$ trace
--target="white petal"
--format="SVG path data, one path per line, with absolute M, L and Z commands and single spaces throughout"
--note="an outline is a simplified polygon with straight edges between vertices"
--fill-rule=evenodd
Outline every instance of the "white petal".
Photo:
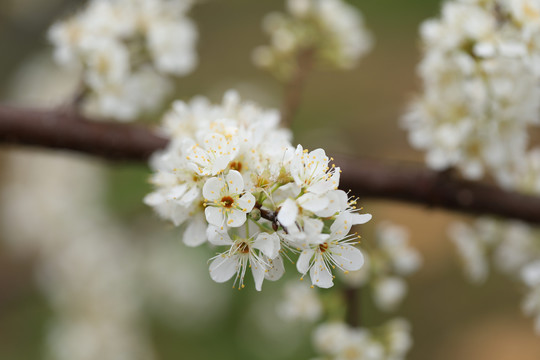
M 215 158 L 212 165 L 212 170 L 210 174 L 215 175 L 219 173 L 225 169 L 228 165 L 232 158 L 230 155 L 223 155 Z
M 274 281 L 278 280 L 281 278 L 285 271 L 283 263 L 281 256 L 279 256 L 274 259 L 268 259 L 267 261 L 270 265 L 270 266 L 265 274 L 265 278 L 269 280 Z
M 309 193 L 303 195 L 298 199 L 298 203 L 299 203 L 301 207 L 309 211 L 314 212 L 320 211 L 326 208 L 329 204 L 329 200 L 326 196 L 322 195 L 318 195 Z
M 243 192 L 244 188 L 244 183 L 242 175 L 239 172 L 235 170 L 230 170 L 226 177 L 226 181 L 229 189 L 229 193 L 232 194 L 239 194 Z
M 230 238 L 226 230 L 222 230 L 218 227 L 211 225 L 209 225 L 206 231 L 207 239 L 208 237 L 209 242 L 215 245 L 231 245 L 234 243 L 233 242 Z
M 313 285 L 322 288 L 329 288 L 333 286 L 333 278 L 331 273 L 322 259 L 322 256 L 318 255 L 316 260 L 310 271 L 310 277 Z
M 246 219 L 246 213 L 236 209 L 232 209 L 231 211 L 227 213 L 227 226 L 232 227 L 237 227 L 241 226 L 245 223 Z
M 349 232 L 352 226 L 351 214 L 347 212 L 343 212 L 338 216 L 330 228 L 331 234 L 331 239 L 340 239 L 345 237 Z
M 325 153 L 324 149 L 319 148 L 310 152 L 308 156 L 310 161 L 314 161 L 315 163 L 319 163 L 325 166 L 327 166 L 329 160 Z
M 225 218 L 223 213 L 223 209 L 220 207 L 217 207 L 209 206 L 205 208 L 205 215 L 207 222 L 213 225 L 220 227 L 224 225 L 224 220 Z
M 184 194 L 181 199 L 180 203 L 185 207 L 189 206 L 199 197 L 200 193 L 199 189 L 195 186 L 194 186 Z
M 244 212 L 250 212 L 253 208 L 256 202 L 255 198 L 251 193 L 247 192 L 241 197 L 237 200 L 238 206 L 243 209 L 241 210 Z
M 165 197 L 161 194 L 157 192 L 153 192 L 145 196 L 143 201 L 146 205 L 151 206 L 156 206 L 161 204 L 165 201 Z
M 330 191 L 324 195 L 329 199 L 328 205 L 323 209 L 315 212 L 316 215 L 320 217 L 330 217 L 334 215 L 339 212 L 343 211 L 347 208 L 348 198 L 347 193 L 341 190 Z
M 303 250 L 299 257 L 297 261 L 297 270 L 302 274 L 306 274 L 309 269 L 311 260 L 314 254 L 315 254 L 315 250 L 311 249 L 305 249 L 307 250 Z
M 352 225 L 355 225 L 362 224 L 366 223 L 372 219 L 372 215 L 370 214 L 362 214 L 352 213 L 351 219 Z
M 345 270 L 350 271 L 354 271 L 358 270 L 362 267 L 364 263 L 364 259 L 363 255 L 359 249 L 355 247 L 348 245 L 339 245 L 333 246 L 330 250 L 333 258 L 338 265 Z
M 237 272 L 238 264 L 238 255 L 229 256 L 229 255 L 222 254 L 217 257 L 210 265 L 210 275 L 213 280 L 219 283 L 227 281 Z
M 262 285 L 264 279 L 265 269 L 264 265 L 256 261 L 254 257 L 250 255 L 250 261 L 251 269 L 255 283 L 255 286 L 257 291 L 261 291 Z
M 269 258 L 272 259 L 278 256 L 280 248 L 280 240 L 277 234 L 273 233 L 271 234 L 263 232 L 258 235 L 256 239 L 253 243 L 253 247 L 261 251 L 265 255 Z
M 188 188 L 186 184 L 182 184 L 174 187 L 170 189 L 167 195 L 167 198 L 170 200 L 176 200 L 181 198 L 187 190 Z
M 312 218 L 308 219 L 305 219 L 304 224 L 304 231 L 305 231 L 307 235 L 311 236 L 313 235 L 317 235 L 321 233 L 324 226 L 324 224 L 321 220 L 315 219 L 310 219 Z
M 285 200 L 278 213 L 277 218 L 280 224 L 286 227 L 293 225 L 295 223 L 298 212 L 298 207 L 295 201 L 289 198 L 289 199 Z
M 212 201 L 216 200 L 220 200 L 222 196 L 221 193 L 225 186 L 225 181 L 221 178 L 217 177 L 213 177 L 208 179 L 205 183 L 203 187 L 203 195 L 205 199 Z
M 201 212 L 201 215 L 192 217 L 191 216 L 190 221 L 183 235 L 183 242 L 188 246 L 193 247 L 198 246 L 205 242 L 207 238 L 206 232 L 207 224 Z

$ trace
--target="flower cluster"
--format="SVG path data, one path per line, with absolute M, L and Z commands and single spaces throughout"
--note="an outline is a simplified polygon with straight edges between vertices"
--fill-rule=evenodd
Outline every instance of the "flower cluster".
M 75 67 L 81 71 L 82 82 L 81 93 L 84 97 L 84 105 L 86 110 L 97 116 L 110 117 L 126 121 L 131 120 L 141 112 L 152 110 L 161 103 L 172 87 L 169 77 L 187 74 L 193 70 L 197 61 L 194 48 L 197 35 L 196 27 L 185 15 L 191 6 L 191 0 L 91 0 L 85 9 L 67 19 L 52 26 L 49 31 L 49 38 L 55 47 L 55 58 L 58 63 Z
M 464 264 L 467 275 L 472 282 L 481 283 L 489 276 L 489 256 L 493 257 L 494 266 L 500 271 L 517 278 L 519 273 L 524 266 L 540 257 L 540 233 L 527 225 L 519 222 L 498 222 L 492 219 L 482 218 L 475 222 L 472 226 L 464 223 L 454 223 L 449 231 L 450 238 L 456 243 L 458 250 Z
M 406 320 L 398 318 L 390 321 L 378 328 L 373 329 L 357 328 L 353 328 L 343 323 L 338 322 L 321 324 L 315 331 L 313 337 L 314 346 L 323 357 L 316 359 L 337 359 L 372 360 L 400 360 L 405 359 L 406 354 L 412 346 L 412 339 L 410 333 L 410 325 Z
M 299 57 L 306 53 L 312 53 L 316 61 L 326 66 L 341 69 L 349 69 L 355 66 L 359 59 L 370 50 L 372 42 L 371 35 L 365 28 L 362 16 L 358 10 L 341 0 L 287 0 L 287 14 L 277 13 L 272 13 L 266 16 L 263 23 L 264 31 L 271 37 L 271 45 L 257 47 L 253 54 L 253 59 L 256 65 L 262 68 L 267 69 L 277 77 L 285 80 L 290 78 L 297 69 Z
M 338 190 L 340 169 L 331 164 L 323 149 L 310 151 L 290 145 L 290 131 L 279 128 L 279 113 L 274 110 L 264 110 L 251 103 L 241 102 L 236 92 L 227 92 L 221 105 L 211 105 L 205 98 L 196 98 L 189 103 L 175 102 L 172 111 L 165 116 L 163 130 L 171 139 L 167 149 L 153 157 L 151 164 L 155 172 L 151 181 L 157 189 L 145 198 L 145 202 L 156 210 L 161 217 L 171 220 L 177 226 L 185 223 L 184 241 L 187 245 L 196 246 L 208 241 L 214 245 L 227 247 L 210 263 L 210 275 L 216 282 L 224 282 L 234 277 L 234 286 L 244 287 L 244 279 L 247 269 L 251 269 L 257 290 L 261 290 L 263 279 L 277 280 L 284 273 L 283 259 L 299 253 L 296 269 L 304 276 L 309 272 L 313 286 L 327 288 L 333 285 L 332 269 L 338 268 L 344 271 L 359 270 L 363 263 L 362 253 L 355 247 L 357 236 L 349 233 L 353 225 L 365 223 L 371 219 L 370 214 L 359 214 L 355 207 L 356 200 L 350 199 L 344 191 Z
M 455 223 L 450 229 L 449 234 L 452 240 L 456 243 L 459 254 L 462 260 L 469 279 L 473 282 L 480 283 L 486 280 L 489 274 L 490 255 L 496 268 L 516 280 L 522 280 L 527 286 L 531 292 L 524 301 L 523 309 L 529 315 L 539 317 L 540 313 L 539 281 L 537 276 L 538 262 L 540 258 L 540 232 L 523 223 L 517 222 L 500 222 L 490 219 L 483 218 L 476 221 L 472 226 L 464 223 Z M 537 319 L 536 331 L 540 334 L 540 326 Z
M 455 0 L 444 3 L 441 18 L 425 21 L 421 28 L 421 35 L 425 54 L 418 70 L 424 86 L 423 92 L 411 105 L 402 122 L 408 130 L 411 144 L 416 148 L 427 151 L 427 165 L 436 170 L 457 166 L 468 179 L 478 179 L 489 173 L 503 186 L 515 187 L 518 180 L 512 176 L 521 162 L 526 157 L 527 145 L 527 126 L 539 124 L 540 101 L 540 6 L 537 1 L 525 0 Z
M 375 305 L 383 311 L 392 311 L 401 303 L 407 291 L 407 284 L 403 278 L 417 271 L 421 265 L 422 259 L 418 251 L 410 246 L 408 242 L 408 232 L 403 228 L 389 222 L 382 222 L 377 225 L 376 238 L 376 243 L 371 246 L 363 246 L 365 263 L 361 270 L 345 274 L 342 278 L 349 286 L 358 287 L 370 286 L 372 292 Z

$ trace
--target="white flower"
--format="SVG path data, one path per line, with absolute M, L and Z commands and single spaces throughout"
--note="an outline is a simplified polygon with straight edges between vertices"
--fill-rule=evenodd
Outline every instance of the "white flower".
M 322 354 L 331 356 L 333 359 L 346 360 L 352 359 L 357 360 L 381 360 L 386 359 L 384 345 L 377 340 L 368 329 L 362 328 L 352 328 L 343 323 L 335 322 L 337 323 L 323 323 L 315 329 L 313 336 L 313 342 L 316 349 Z
M 470 1 L 455 0 L 444 3 L 441 18 L 428 20 L 420 27 L 425 54 L 417 70 L 423 82 L 423 91 L 413 102 L 403 118 L 403 125 L 408 129 L 411 146 L 426 151 L 426 161 L 429 167 L 439 171 L 454 166 L 467 178 L 476 180 L 488 174 L 492 175 L 501 186 L 515 188 L 521 186 L 522 175 L 514 176 L 527 158 L 527 130 L 529 125 L 537 125 L 540 120 L 540 74 L 539 70 L 540 46 L 540 29 L 537 13 L 538 5 L 531 5 L 534 1 L 516 0 L 494 1 Z
M 317 350 L 325 354 L 335 354 L 339 353 L 344 346 L 348 333 L 348 327 L 346 324 L 339 322 L 333 323 L 324 323 L 318 326 L 315 330 L 313 334 L 313 342 Z
M 309 152 L 303 149 L 299 144 L 296 149 L 295 155 L 291 162 L 291 174 L 295 182 L 299 187 L 303 188 L 308 192 L 315 194 L 323 194 L 331 190 L 336 190 L 339 183 L 340 172 L 339 168 L 332 168 L 328 167 L 329 159 L 326 155 L 324 149 L 319 149 Z
M 280 243 L 279 237 L 275 234 L 261 233 L 254 237 L 246 238 L 237 238 L 233 240 L 225 233 L 214 230 L 219 236 L 209 236 L 211 242 L 217 245 L 230 245 L 230 249 L 222 254 L 216 256 L 210 265 L 210 275 L 213 280 L 219 283 L 229 281 L 236 273 L 236 277 L 233 286 L 234 287 L 238 281 L 239 290 L 244 287 L 244 277 L 248 266 L 251 270 L 255 283 L 256 290 L 260 291 L 265 277 L 271 280 L 276 280 L 280 278 L 284 271 L 282 260 L 279 255 Z
M 329 160 L 322 148 L 308 153 L 301 146 L 293 148 L 289 140 L 290 132 L 279 128 L 279 116 L 275 110 L 264 110 L 252 103 L 241 101 L 237 93 L 228 91 L 221 104 L 213 105 L 205 98 L 197 97 L 189 103 L 177 101 L 165 117 L 162 132 L 171 138 L 168 147 L 152 157 L 151 165 L 155 172 L 151 180 L 156 189 L 145 197 L 145 203 L 153 207 L 161 217 L 171 220 L 176 226 L 185 225 L 183 240 L 187 246 L 197 246 L 208 240 L 212 244 L 229 245 L 229 251 L 214 259 L 211 266 L 212 279 L 224 282 L 237 273 L 237 281 L 242 282 L 247 265 L 255 267 L 257 289 L 262 282 L 261 269 L 267 278 L 276 279 L 281 276 L 282 256 L 272 250 L 278 249 L 289 259 L 301 251 L 297 267 L 304 275 L 309 271 L 313 283 L 321 287 L 330 287 L 333 281 L 329 266 L 346 271 L 359 269 L 363 262 L 362 253 L 354 245 L 356 235 L 348 235 L 351 226 L 365 223 L 371 219 L 371 214 L 359 214 L 356 208 L 356 199 L 349 199 L 347 193 L 338 189 L 339 169 L 328 167 Z
M 227 226 L 234 227 L 238 227 L 244 224 L 246 220 L 246 213 L 250 212 L 255 205 L 255 198 L 250 192 L 244 192 L 244 182 L 241 174 L 238 171 L 232 170 L 224 177 L 214 177 L 207 180 L 203 188 L 203 193 L 206 203 L 205 215 L 208 222 L 213 225 L 220 227 Z
M 202 146 L 196 143 L 186 142 L 185 149 L 186 154 L 185 159 L 188 160 L 190 166 L 200 175 L 215 175 L 221 173 L 229 164 L 238 152 L 238 148 L 239 146 L 234 139 L 232 140 L 227 138 L 223 135 L 218 133 L 209 133 L 204 138 Z
M 521 270 L 521 280 L 527 285 L 530 290 L 523 302 L 522 305 L 523 310 L 527 315 L 535 317 L 535 329 L 538 335 L 540 332 L 540 260 L 530 263 Z
M 253 54 L 253 60 L 256 65 L 269 70 L 277 77 L 285 80 L 291 77 L 296 69 L 298 57 L 306 55 L 306 48 L 311 51 L 314 58 L 319 62 L 338 69 L 349 69 L 355 66 L 361 58 L 372 48 L 372 35 L 366 30 L 361 13 L 354 7 L 341 0 L 287 0 L 287 13 L 283 14 L 274 12 L 267 15 L 263 20 L 262 26 L 264 30 L 270 37 L 270 45 L 257 47 Z
M 89 95 L 84 105 L 84 109 L 92 116 L 103 117 L 111 117 L 121 121 L 132 121 L 139 113 L 147 111 L 152 111 L 162 100 L 165 94 L 169 92 L 171 88 L 171 84 L 168 79 L 158 74 L 151 67 L 143 67 L 138 72 L 134 72 L 123 82 L 104 82 L 92 89 L 94 92 Z M 154 90 L 151 93 L 146 90 L 150 88 Z
M 322 304 L 315 291 L 303 283 L 294 282 L 290 282 L 285 285 L 284 294 L 284 298 L 277 306 L 277 313 L 284 319 L 289 321 L 296 320 L 303 320 L 311 322 L 317 321 L 322 314 L 323 309 Z
M 531 287 L 540 286 L 540 260 L 531 263 L 522 268 L 521 273 L 521 277 L 523 281 L 527 286 Z
M 384 277 L 377 280 L 374 285 L 374 299 L 377 307 L 384 311 L 391 311 L 395 309 L 401 302 L 406 294 L 407 289 L 407 285 L 401 278 L 397 277 Z
M 413 341 L 411 335 L 411 327 L 408 321 L 402 318 L 398 318 L 392 320 L 385 324 L 387 344 L 387 350 L 388 358 L 393 360 L 404 359 L 407 352 L 411 349 Z
M 170 80 L 170 75 L 185 75 L 192 71 L 196 64 L 195 45 L 197 35 L 196 26 L 184 15 L 191 5 L 191 1 L 179 0 L 91 0 L 84 9 L 64 21 L 54 24 L 49 31 L 49 38 L 55 47 L 55 58 L 60 64 L 77 68 L 81 73 L 83 90 L 83 110 L 94 116 L 111 118 L 127 121 L 131 121 L 144 111 L 155 111 L 172 88 Z
M 404 228 L 390 223 L 385 222 L 378 224 L 377 233 L 377 240 L 380 248 L 391 261 L 396 274 L 404 276 L 408 275 L 416 271 L 420 266 L 422 260 L 418 251 L 408 245 L 408 233 Z
M 309 271 L 312 285 L 324 288 L 328 288 L 333 286 L 333 277 L 330 268 L 337 267 L 344 271 L 354 271 L 360 269 L 364 262 L 363 256 L 360 250 L 352 245 L 355 241 L 356 235 L 348 236 L 352 223 L 351 215 L 347 213 L 342 213 L 336 219 L 330 227 L 330 234 L 319 233 L 322 231 L 322 221 L 320 225 L 318 238 L 308 238 L 304 246 L 308 248 L 303 250 L 298 259 L 297 264 L 297 268 L 300 273 L 304 275 Z
M 486 256 L 486 244 L 477 235 L 473 229 L 463 223 L 455 223 L 449 230 L 449 235 L 452 241 L 456 244 L 458 252 L 463 262 L 466 273 L 472 282 L 480 283 L 485 281 L 489 272 L 489 267 Z
M 170 21 L 155 21 L 150 24 L 147 35 L 148 46 L 152 54 L 157 69 L 165 73 L 169 73 L 177 75 L 184 75 L 192 72 L 197 63 L 197 59 L 196 54 L 193 50 L 197 39 L 197 31 L 195 26 L 189 19 L 180 22 Z

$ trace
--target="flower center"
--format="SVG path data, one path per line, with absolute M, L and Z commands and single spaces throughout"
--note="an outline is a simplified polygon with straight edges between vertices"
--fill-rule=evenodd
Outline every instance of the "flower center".
M 230 164 L 230 168 L 231 170 L 235 170 L 241 172 L 242 168 L 242 164 L 239 160 L 238 162 L 231 162 Z
M 319 249 L 321 253 L 323 253 L 327 251 L 329 246 L 328 243 L 325 242 L 325 243 L 319 245 Z
M 244 254 L 245 254 L 249 253 L 250 247 L 249 249 L 249 245 L 245 242 L 240 242 L 242 243 L 238 244 L 238 251 Z
M 221 200 L 221 202 L 225 208 L 231 208 L 234 202 L 234 199 L 232 197 L 228 196 L 224 196 Z

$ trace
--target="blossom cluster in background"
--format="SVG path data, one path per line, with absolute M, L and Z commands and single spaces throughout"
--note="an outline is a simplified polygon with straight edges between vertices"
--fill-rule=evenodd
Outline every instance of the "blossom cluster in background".
M 540 256 L 540 232 L 524 223 L 516 222 L 506 222 L 485 218 L 481 218 L 472 225 L 460 222 L 453 224 L 449 231 L 450 238 L 455 242 L 467 275 L 472 282 L 481 283 L 485 281 L 489 274 L 489 265 L 491 261 L 498 270 L 516 280 L 522 282 L 526 287 L 529 293 L 523 303 L 523 309 L 526 314 L 536 318 L 536 332 L 540 335 L 540 275 L 540 267 L 538 263 Z
M 421 27 L 424 57 L 417 70 L 423 82 L 423 91 L 411 105 L 403 120 L 404 126 L 408 129 L 410 142 L 415 148 L 427 151 L 427 165 L 436 170 L 457 167 L 467 179 L 477 179 L 490 174 L 504 187 L 520 187 L 523 178 L 532 171 L 538 171 L 538 155 L 528 154 L 527 128 L 540 122 L 540 2 L 528 0 L 453 0 L 444 3 L 440 19 L 427 20 Z M 538 183 L 533 185 L 538 189 Z
M 406 320 L 398 318 L 389 321 L 380 327 L 372 329 L 359 328 L 355 328 L 341 322 L 335 322 L 323 323 L 316 328 L 313 337 L 313 345 L 322 356 L 316 360 L 329 359 L 381 360 L 404 360 L 406 354 L 412 345 L 412 340 L 410 336 L 410 325 Z
M 297 71 L 299 58 L 304 55 L 313 56 L 316 62 L 328 67 L 340 69 L 352 69 L 364 55 L 371 49 L 372 43 L 371 35 L 365 27 L 361 13 L 354 7 L 341 0 L 287 0 L 287 13 L 280 13 L 276 12 L 268 14 L 263 21 L 263 29 L 270 37 L 270 45 L 261 46 L 255 49 L 253 56 L 254 63 L 258 66 L 268 70 L 279 79 L 287 80 Z
M 421 265 L 422 259 L 419 252 L 409 245 L 407 229 L 389 222 L 382 222 L 377 225 L 376 237 L 375 242 L 363 243 L 362 249 L 365 261 L 364 267 L 358 271 L 348 273 L 341 277 L 348 286 L 369 289 L 373 296 L 374 304 L 381 310 L 386 312 L 395 310 L 400 304 L 406 295 L 407 287 L 404 277 L 408 276 L 417 271 Z
M 193 2 L 189 0 L 91 0 L 83 10 L 64 20 L 53 25 L 49 30 L 49 38 L 55 47 L 55 59 L 59 64 L 79 68 L 81 76 L 81 87 L 79 96 L 83 98 L 83 106 L 91 115 L 129 121 L 133 119 L 142 112 L 156 111 L 172 88 L 171 77 L 185 75 L 193 70 L 197 62 L 195 47 L 197 32 L 195 24 L 185 16 Z
M 236 92 L 227 92 L 221 105 L 212 105 L 206 98 L 196 98 L 189 103 L 177 101 L 164 119 L 163 131 L 171 138 L 168 148 L 153 157 L 151 164 L 155 172 L 151 180 L 156 189 L 144 199 L 146 203 L 154 207 L 158 214 L 178 226 L 184 224 L 185 228 L 183 238 L 186 245 L 197 246 L 207 241 L 214 245 L 225 247 L 223 252 L 213 258 L 210 265 L 210 275 L 216 282 L 224 282 L 234 277 L 234 286 L 244 287 L 244 278 L 248 267 L 253 274 L 256 289 L 260 290 L 264 279 L 278 280 L 284 272 L 283 260 L 298 255 L 297 269 L 303 276 L 309 273 L 313 286 L 327 288 L 333 285 L 332 269 L 338 268 L 343 271 L 359 270 L 363 263 L 363 255 L 355 245 L 358 241 L 357 235 L 349 233 L 352 226 L 370 221 L 371 215 L 356 211 L 356 199 L 350 199 L 344 191 L 338 190 L 340 169 L 330 164 L 330 160 L 322 149 L 310 151 L 290 145 L 290 131 L 279 127 L 279 113 L 274 110 L 264 110 L 252 103 L 242 102 Z

